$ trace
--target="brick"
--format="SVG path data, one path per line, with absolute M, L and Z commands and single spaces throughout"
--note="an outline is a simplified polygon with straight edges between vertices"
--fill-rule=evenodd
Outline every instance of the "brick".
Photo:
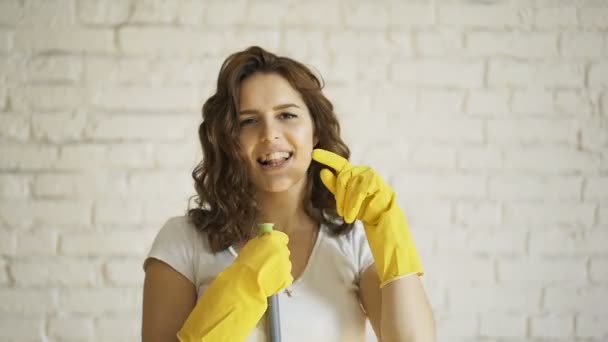
M 479 62 L 461 61 L 437 61 L 425 60 L 423 61 L 397 61 L 393 64 L 392 75 L 392 80 L 401 85 L 428 86 L 437 86 L 470 87 L 481 86 L 483 82 L 483 63 Z
M 408 160 L 408 165 L 415 167 L 444 168 L 452 168 L 455 164 L 456 156 L 454 151 L 444 146 L 420 145 L 414 148 L 413 148 L 410 156 Z
M 603 339 L 608 338 L 608 327 L 605 323 L 608 319 L 608 315 L 597 315 L 584 314 L 576 316 L 576 337 L 590 338 Z
M 206 25 L 213 27 L 229 27 L 243 23 L 246 17 L 246 9 L 247 7 L 244 0 L 235 0 L 237 1 L 223 2 L 209 2 L 206 11 Z
M 515 6 L 510 6 L 487 4 L 470 4 L 459 4 L 457 5 L 451 5 L 439 6 L 438 11 L 438 17 L 440 25 L 445 26 L 449 26 L 475 28 L 512 28 L 520 25 L 519 15 L 519 11 Z
M 531 146 L 523 148 L 510 148 L 505 150 L 505 169 L 512 170 L 540 171 L 554 174 L 580 170 L 597 170 L 600 163 L 598 156 L 588 152 L 577 150 L 573 147 L 551 146 L 536 146 L 534 147 Z
M 189 28 L 163 27 L 144 27 L 124 27 L 119 29 L 118 34 L 118 38 L 120 50 L 123 54 L 143 56 L 147 57 L 151 55 L 160 56 L 176 56 L 183 55 L 192 56 L 207 55 L 212 54 L 220 47 L 224 46 L 227 36 L 224 31 L 200 30 Z M 209 46 L 214 46 L 216 49 L 209 49 Z M 157 44 L 160 40 L 164 44 Z
M 592 63 L 589 70 L 589 86 L 597 88 L 604 88 L 604 89 L 608 88 L 608 62 L 599 62 L 597 63 Z
M 231 44 L 229 45 L 225 45 L 223 49 L 219 51 L 223 57 L 235 52 L 235 49 L 242 50 L 254 45 L 260 46 L 272 52 L 276 52 L 279 48 L 281 43 L 281 34 L 278 30 L 274 29 L 261 28 L 255 29 L 248 29 L 241 28 L 234 30 L 227 31 Z
M 35 145 L 15 145 L 3 144 L 0 148 L 0 153 L 3 157 L 0 161 L 0 169 L 36 170 L 51 168 L 56 162 L 58 154 L 57 148 L 53 146 Z
M 572 90 L 558 90 L 555 94 L 555 111 L 558 113 L 570 116 L 582 117 L 591 115 L 593 111 L 593 105 L 588 93 L 584 91 Z
M 466 170 L 478 170 L 497 169 L 502 168 L 503 162 L 502 152 L 495 147 L 468 147 L 457 151 L 457 165 L 459 169 Z
M 71 28 L 24 28 L 15 32 L 14 47 L 16 51 L 23 52 L 67 52 L 76 53 L 80 52 L 95 53 L 113 53 L 115 50 L 113 34 L 112 30 L 106 29 L 78 28 L 78 31 Z
M 401 189 L 403 193 L 409 196 L 418 196 L 426 198 L 471 198 L 473 199 L 483 197 L 486 191 L 484 182 L 476 176 L 453 174 L 410 173 L 403 173 L 395 180 L 394 185 L 396 189 Z
M 21 314 L 32 315 L 50 313 L 57 309 L 57 297 L 53 290 L 45 288 L 39 289 L 0 288 L 0 302 L 4 304 L 0 308 L 0 313 L 5 314 L 11 314 L 15 316 Z
M 525 255 L 526 249 L 527 234 L 524 230 L 513 228 L 506 230 L 503 228 L 493 228 L 491 229 L 483 229 L 470 230 L 454 229 L 450 231 L 442 231 L 438 233 L 437 244 L 438 254 L 445 255 L 465 255 L 486 256 L 491 255 L 518 256 Z
M 397 192 L 397 199 L 406 216 L 409 225 L 413 228 L 423 224 L 436 225 L 445 225 L 451 223 L 452 219 L 452 204 L 448 201 L 415 199 L 408 196 L 404 193 Z
M 39 56 L 27 60 L 27 63 L 25 67 L 24 79 L 28 81 L 39 82 L 78 82 L 80 81 L 83 69 L 83 64 L 80 58 L 73 56 Z
M 28 116 L 21 114 L 10 114 L 0 113 L 0 139 L 4 140 L 21 141 L 26 141 L 29 139 L 30 129 L 30 121 Z
M 72 0 L 29 0 L 24 3 L 23 16 L 19 23 L 21 25 L 31 27 L 31 26 L 48 27 L 58 27 L 73 26 L 75 23 L 76 3 Z
M 70 260 L 65 258 L 53 258 L 44 260 L 38 259 L 32 259 L 22 262 L 16 261 L 11 264 L 11 271 L 17 285 L 21 287 L 44 286 L 50 286 L 83 287 L 92 286 L 98 284 L 98 267 L 95 262 L 87 261 Z
M 58 340 L 65 341 L 92 340 L 94 336 L 94 328 L 93 319 L 82 317 L 54 317 L 49 319 L 48 327 L 50 337 Z
M 400 87 L 388 86 L 380 86 L 380 85 L 374 89 L 371 95 L 372 106 L 378 109 L 379 112 L 386 113 L 387 115 L 396 114 L 402 115 L 406 114 L 411 115 L 416 112 L 416 109 L 418 101 L 418 97 L 416 91 L 405 90 Z
M 581 286 L 586 285 L 587 281 L 586 276 L 586 260 L 582 259 L 571 260 L 567 259 L 561 260 L 549 260 L 535 259 L 527 257 L 523 258 L 510 258 L 507 260 L 499 260 L 497 271 L 499 284 L 510 284 L 534 286 L 568 285 Z
M 86 90 L 79 86 L 57 85 L 51 86 L 41 85 L 23 87 L 15 88 L 11 95 L 12 104 L 15 110 L 26 112 L 30 112 L 33 110 L 72 110 L 84 105 L 86 100 Z
M 551 7 L 548 6 L 537 8 L 534 13 L 534 26 L 540 28 L 546 29 L 565 28 L 574 28 L 578 26 L 577 11 L 576 7 Z
M 5 110 L 7 104 L 8 90 L 6 87 L 2 86 L 0 86 L 0 110 Z M 1 72 L 3 70 L 1 69 L 0 69 Z
M 405 138 L 422 142 L 429 141 L 447 143 L 461 142 L 466 143 L 480 143 L 484 141 L 483 132 L 483 125 L 481 120 L 468 118 L 460 118 L 453 116 L 448 116 L 432 117 L 428 116 L 408 119 L 401 118 L 404 122 L 398 126 L 398 130 L 394 133 L 399 133 Z
M 82 23 L 104 26 L 117 26 L 115 25 L 126 23 L 130 13 L 131 1 L 125 1 L 113 2 L 109 1 L 87 0 L 79 0 L 78 7 L 78 17 Z
M 143 232 L 135 231 L 119 230 L 121 231 L 112 231 L 111 235 L 107 231 L 103 233 L 96 232 L 84 233 L 73 233 L 61 237 L 59 249 L 61 255 L 70 256 L 143 256 L 149 247 L 151 242 L 149 237 L 142 238 Z
M 4 287 L 8 287 L 8 286 L 10 279 L 7 272 L 7 266 L 5 261 L 4 260 L 0 260 L 0 284 Z M 2 248 L 0 244 L 0 254 L 5 254 L 2 252 Z M 1 231 L 0 233 L 0 237 L 2 235 Z
M 17 315 L 13 315 L 8 317 L 4 317 L 0 322 L 0 339 L 7 341 L 37 341 L 44 340 L 45 336 L 45 321 L 43 316 L 39 315 L 31 315 L 31 314 L 26 317 Z
M 608 255 L 608 250 L 604 247 L 608 245 L 608 232 L 597 230 L 584 231 L 571 228 L 563 228 L 561 229 L 556 229 L 540 232 L 532 232 L 530 238 L 530 251 L 532 255 L 553 256 L 581 256 L 598 255 L 603 256 Z
M 104 145 L 98 144 L 89 144 L 67 145 L 62 147 L 61 154 L 56 166 L 61 170 L 90 170 L 102 167 L 108 167 L 113 169 L 120 168 L 150 168 L 154 164 L 152 148 L 148 145 L 140 144 L 117 143 Z
M 473 56 L 502 56 L 522 58 L 542 59 L 554 57 L 558 57 L 558 38 L 556 34 L 552 33 L 533 33 L 529 32 L 521 33 L 472 32 L 468 34 L 466 38 L 467 52 Z
M 455 216 L 454 221 L 461 225 L 468 226 L 495 225 L 499 223 L 501 218 L 501 208 L 497 203 L 479 202 L 458 202 L 455 206 Z
M 177 15 L 178 6 L 176 1 L 156 0 L 135 0 L 133 7 L 133 12 L 129 21 L 136 23 L 151 23 L 156 24 L 161 23 L 165 23 L 165 24 L 174 22 Z
M 532 337 L 553 338 L 558 338 L 573 337 L 574 333 L 574 317 L 570 315 L 557 315 L 551 314 L 549 315 L 533 317 L 532 316 L 530 329 Z
M 141 304 L 138 300 L 138 292 L 141 289 L 121 288 L 98 288 L 96 289 L 63 289 L 59 296 L 59 304 L 64 312 L 78 314 L 93 314 L 97 315 L 104 314 L 110 314 L 130 312 L 135 313 Z
M 371 55 L 376 56 L 378 51 L 390 51 L 390 45 L 386 34 L 381 31 L 366 31 L 338 30 L 333 30 L 329 33 L 328 40 L 328 48 L 330 52 L 336 55 Z M 365 50 L 360 47 L 365 45 Z
M 545 292 L 543 308 L 556 314 L 569 314 L 573 312 L 579 312 L 587 314 L 597 314 L 604 315 L 608 314 L 608 310 L 605 304 L 605 299 L 608 294 L 608 289 L 600 287 L 585 287 L 581 288 L 547 288 Z
M 22 18 L 24 13 L 23 4 L 24 3 L 16 1 L 10 0 L 5 0 L 0 2 L 0 24 L 11 26 L 17 24 Z
M 0 215 L 7 224 L 18 226 L 29 226 L 36 224 L 47 226 L 51 225 L 57 228 L 66 225 L 87 225 L 90 221 L 90 205 L 81 201 L 55 200 L 42 200 L 28 201 L 18 200 L 20 201 L 0 202 Z
M 491 144 L 507 144 L 510 146 L 516 145 L 537 144 L 566 144 L 572 146 L 576 145 L 578 138 L 578 128 L 575 121 L 571 120 L 524 119 L 516 120 L 512 119 L 506 120 L 489 120 L 486 125 L 488 141 Z
M 575 33 L 563 33 L 561 36 L 561 40 L 560 44 L 561 48 L 561 54 L 566 57 L 589 58 L 605 56 L 605 39 L 601 33 L 595 32 L 577 32 Z
M 584 192 L 584 199 L 596 200 L 600 200 L 600 201 L 608 199 L 608 177 L 596 176 L 598 177 L 589 177 L 586 182 Z
M 608 28 L 608 7 L 604 6 L 585 6 L 579 9 L 579 16 L 582 27 L 589 28 L 604 29 Z
M 181 169 L 194 169 L 194 168 L 202 158 L 202 154 L 198 145 L 197 138 L 193 138 L 185 142 L 154 144 L 154 155 L 155 165 L 161 168 L 166 169 L 176 168 Z
M 186 210 L 188 206 L 188 200 L 183 198 L 176 199 L 168 198 L 168 199 L 161 201 L 155 199 L 151 199 L 146 201 L 142 201 L 144 205 L 143 224 L 151 230 L 153 235 L 157 233 L 157 228 L 163 225 L 166 221 L 168 217 L 177 216 L 186 214 Z M 192 202 L 193 206 L 194 202 Z
M 187 130 L 191 129 L 196 123 L 199 120 L 191 115 L 173 115 L 169 116 L 151 115 L 126 115 L 98 114 L 93 116 L 88 120 L 85 132 L 85 136 L 97 140 L 114 140 L 118 139 L 127 140 L 177 140 L 185 137 Z
M 479 115 L 503 115 L 510 111 L 509 100 L 510 102 L 510 92 L 507 90 L 497 89 L 483 90 L 474 89 L 476 90 L 469 90 L 465 106 L 465 110 L 468 114 Z
M 563 62 L 559 63 L 551 62 L 534 63 L 519 61 L 492 61 L 489 63 L 488 76 L 488 82 L 490 86 L 524 86 L 567 87 L 582 87 L 584 83 L 584 66 L 579 63 L 569 63 Z
M 483 285 L 493 284 L 495 280 L 494 261 L 490 259 L 486 258 L 463 256 L 458 256 L 454 257 L 448 256 L 431 256 L 424 258 L 424 269 L 427 274 L 435 274 L 434 282 L 447 287 L 452 286 Z M 452 267 L 456 263 L 466 266 L 467 271 L 463 272 L 462 268 Z
M 248 9 L 245 17 L 244 23 L 249 27 L 264 27 L 273 28 L 280 27 L 283 20 L 283 18 L 288 18 L 290 14 L 289 11 L 289 3 L 280 1 L 265 0 L 263 1 L 258 1 L 248 4 Z
M 177 14 L 177 23 L 184 24 L 194 26 L 198 26 L 202 25 L 205 21 L 205 15 L 207 8 L 207 3 L 195 0 L 183 0 L 178 3 Z
M 599 212 L 598 223 L 601 224 L 608 224 L 608 205 L 600 205 Z
M 590 265 L 590 277 L 591 281 L 595 283 L 600 284 L 604 283 L 604 284 L 608 283 L 608 259 L 604 258 L 592 258 Z
M 142 215 L 143 209 L 141 203 L 123 203 L 112 200 L 108 201 L 101 201 L 96 204 L 94 208 L 94 222 L 98 225 L 120 225 L 122 224 L 127 225 L 140 223 L 142 220 Z
M 389 30 L 388 35 L 388 41 L 391 47 L 391 51 L 393 55 L 407 57 L 413 57 L 415 54 L 414 41 L 412 37 L 412 33 L 409 31 Z
M 130 341 L 140 339 L 141 335 L 141 326 L 139 319 L 135 320 L 133 319 L 133 315 L 118 314 L 114 314 L 110 317 L 99 317 L 96 321 L 96 333 L 97 341 L 111 342 L 119 340 L 123 338 L 127 341 Z
M 465 313 L 494 312 L 498 313 L 521 314 L 532 314 L 540 311 L 541 293 L 539 289 L 516 287 L 517 286 L 492 285 L 472 286 L 464 288 L 456 287 L 447 288 L 449 305 L 452 312 Z M 500 295 L 497 295 L 497 291 L 500 291 Z
M 407 28 L 414 27 L 428 27 L 436 25 L 437 20 L 434 6 L 430 4 L 421 4 L 401 2 L 391 2 L 389 11 L 391 27 L 403 27 Z
M 291 15 L 287 16 L 283 21 L 283 25 L 286 27 L 305 27 L 328 28 L 338 28 L 341 24 L 341 10 L 339 2 L 331 2 L 316 0 L 312 1 L 291 3 L 288 11 Z
M 460 31 L 452 30 L 442 30 L 440 31 L 423 31 L 415 34 L 416 51 L 418 55 L 426 57 L 450 57 L 462 55 L 464 54 L 464 41 L 462 33 Z
M 418 114 L 441 115 L 457 114 L 462 113 L 464 104 L 465 93 L 460 90 L 421 90 L 419 93 L 419 101 Z
M 116 198 L 124 198 L 127 194 L 127 183 L 126 174 L 119 172 L 101 172 L 92 171 L 81 173 L 40 173 L 36 175 L 33 184 L 33 192 L 37 197 L 54 198 L 81 198 L 85 199 Z
M 152 196 L 175 197 L 181 196 L 181 198 L 186 198 L 192 191 L 192 179 L 189 170 L 181 170 L 177 171 L 166 171 L 144 172 L 137 172 L 131 173 L 130 184 L 130 194 L 138 196 Z
M 557 225 L 555 224 L 588 225 L 593 224 L 594 219 L 595 205 L 588 203 L 559 203 L 551 202 L 545 203 L 517 201 L 506 205 L 504 209 L 504 217 L 505 223 L 516 224 Z
M 14 43 L 15 39 L 14 37 L 14 33 L 6 31 L 0 30 L 0 52 L 7 52 L 12 50 L 13 48 Z
M 583 186 L 583 178 L 575 176 L 556 176 L 514 175 L 499 175 L 493 176 L 489 179 L 489 197 L 496 200 L 505 199 L 544 200 L 571 200 L 575 201 L 580 200 Z
M 57 233 L 51 230 L 44 230 L 40 229 L 33 231 L 29 231 L 26 233 L 22 233 L 17 236 L 17 242 L 16 255 L 29 257 L 32 256 L 43 256 L 56 255 L 57 249 Z M 57 275 L 63 275 L 62 272 L 58 272 Z M 34 278 L 38 277 L 34 271 Z
M 13 232 L 5 230 L 0 230 L 0 255 L 7 256 L 14 255 L 16 248 L 16 240 L 15 235 Z M 4 269 L 5 264 L 3 262 L 1 270 L 2 269 L 0 273 L 3 277 L 7 276 Z
M 480 316 L 480 331 L 479 335 L 483 337 L 498 338 L 525 338 L 527 333 L 527 317 L 524 315 L 516 315 L 504 313 L 485 313 Z
M 128 259 L 126 260 L 119 260 L 109 261 L 104 267 L 104 274 L 109 284 L 115 286 L 140 286 L 144 277 L 141 272 L 142 267 L 142 263 L 140 259 Z
M 479 330 L 479 318 L 473 314 L 436 314 L 436 324 L 438 341 L 452 341 L 459 337 L 467 338 L 477 334 Z
M 296 56 L 303 59 L 308 59 L 312 57 L 324 54 L 327 50 L 327 43 L 325 39 L 325 32 L 316 28 L 306 29 L 285 29 L 283 32 L 284 38 L 281 45 L 281 50 L 285 52 L 287 55 Z M 315 68 L 319 67 L 315 64 L 314 64 Z M 330 76 L 328 73 L 326 76 Z
M 111 110 L 127 110 L 157 112 L 179 111 L 194 112 L 200 109 L 201 100 L 197 89 L 190 87 L 159 87 L 126 86 L 122 87 L 105 87 L 96 91 L 92 96 L 92 104 L 95 108 Z
M 351 2 L 345 3 L 341 10 L 344 20 L 345 26 L 349 28 L 378 29 L 382 29 L 388 27 L 390 23 L 389 20 L 389 8 L 386 4 L 381 2 L 375 3 L 356 1 L 358 2 Z
M 55 142 L 65 142 L 78 141 L 82 140 L 83 136 L 84 127 L 87 121 L 87 114 L 82 112 L 59 112 L 61 113 L 45 114 L 36 114 L 32 115 L 31 122 L 33 135 L 37 140 Z
M 91 57 L 85 59 L 85 81 L 90 84 L 107 83 L 119 85 L 171 86 L 182 85 L 200 85 L 206 82 L 211 82 L 217 75 L 221 62 L 213 58 L 183 58 L 159 59 L 121 58 Z

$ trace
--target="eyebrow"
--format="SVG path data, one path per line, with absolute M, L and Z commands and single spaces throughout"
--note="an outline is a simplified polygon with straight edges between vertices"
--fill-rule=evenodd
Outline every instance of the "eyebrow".
M 291 103 L 288 103 L 284 104 L 278 105 L 272 108 L 276 111 L 279 110 L 289 108 L 291 107 L 300 108 L 298 105 Z M 260 111 L 253 109 L 247 109 L 246 110 L 242 110 L 238 113 L 241 115 L 252 114 L 258 114 L 261 112 Z

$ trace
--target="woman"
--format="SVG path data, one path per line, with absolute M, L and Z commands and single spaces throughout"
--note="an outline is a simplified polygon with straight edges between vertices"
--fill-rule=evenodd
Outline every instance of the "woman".
M 372 169 L 348 163 L 349 149 L 340 138 L 339 125 L 330 102 L 323 96 L 321 82 L 306 66 L 289 58 L 277 56 L 258 47 L 252 47 L 228 57 L 220 69 L 216 93 L 203 105 L 203 121 L 198 130 L 205 158 L 193 172 L 199 207 L 189 210 L 188 217 L 171 218 L 160 231 L 144 265 L 145 273 L 142 334 L 144 342 L 161 341 L 264 341 L 266 298 L 276 293 L 280 299 L 281 328 L 284 341 L 364 341 L 366 317 L 370 320 L 376 336 L 384 341 L 435 341 L 434 323 L 430 307 L 419 278 L 423 271 L 405 220 L 392 191 Z M 263 222 L 274 222 L 275 231 L 258 236 L 256 226 Z

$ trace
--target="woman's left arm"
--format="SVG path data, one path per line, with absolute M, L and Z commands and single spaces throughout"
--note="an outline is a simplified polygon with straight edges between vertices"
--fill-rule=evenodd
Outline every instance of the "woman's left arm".
M 367 269 L 361 276 L 360 289 L 361 302 L 366 310 L 373 328 L 379 341 L 385 341 L 389 342 L 398 341 L 416 342 L 420 341 L 429 342 L 436 342 L 435 325 L 432 311 L 426 294 L 419 277 L 416 273 L 390 282 L 380 289 L 380 280 L 374 266 Z

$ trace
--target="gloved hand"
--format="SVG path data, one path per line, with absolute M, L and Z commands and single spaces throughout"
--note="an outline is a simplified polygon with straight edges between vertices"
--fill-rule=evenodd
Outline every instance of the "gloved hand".
M 271 231 L 252 239 L 246 244 L 232 264 L 219 274 L 199 300 L 177 335 L 181 342 L 205 342 L 244 341 L 263 315 L 267 307 L 267 298 L 293 283 L 291 272 L 290 252 L 287 247 L 288 239 L 287 235 L 279 231 Z
M 332 152 L 321 149 L 314 149 L 312 153 L 312 159 L 333 169 L 335 173 L 325 168 L 321 170 L 320 177 L 323 183 L 335 196 L 337 213 L 342 217 L 347 224 L 359 219 L 363 222 L 370 248 L 372 252 L 382 287 L 393 280 L 415 273 L 419 275 L 423 274 L 422 266 L 405 218 L 396 201 L 394 192 L 372 168 L 365 166 L 354 166 L 346 159 Z

